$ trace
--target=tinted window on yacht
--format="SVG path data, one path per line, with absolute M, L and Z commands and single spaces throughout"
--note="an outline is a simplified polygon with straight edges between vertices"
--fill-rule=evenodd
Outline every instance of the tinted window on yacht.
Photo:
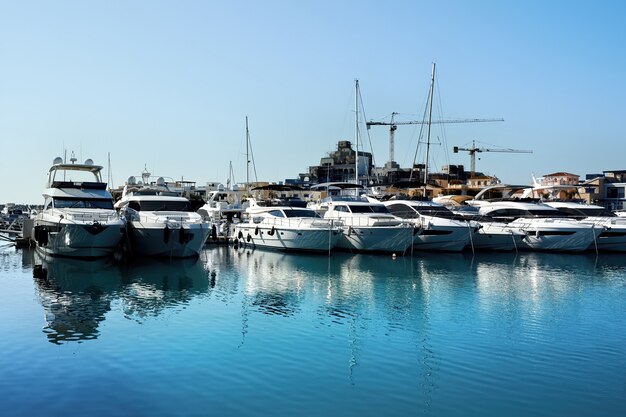
M 616 215 L 612 212 L 606 209 L 602 208 L 584 207 L 582 207 L 578 210 L 586 216 L 610 217 L 616 217 Z
M 387 206 L 387 209 L 393 214 L 399 217 L 407 219 L 408 218 L 416 218 L 420 216 L 415 210 L 404 204 L 392 204 Z
M 113 210 L 113 204 L 112 200 L 108 199 L 85 199 L 63 198 L 54 198 L 54 208 L 77 208 L 100 209 L 104 209 Z
M 187 201 L 141 201 L 139 207 L 139 211 L 176 211 L 187 212 L 191 211 L 191 207 Z
M 489 213 L 490 216 L 495 217 L 512 217 L 510 218 L 527 217 L 532 216 L 532 214 L 525 210 L 521 209 L 512 209 L 506 208 L 508 209 L 501 209 L 495 210 Z
M 568 214 L 561 212 L 558 210 L 536 210 L 530 209 L 532 210 L 528 210 L 528 211 L 531 215 L 536 217 L 553 218 L 558 217 L 556 218 L 561 218 L 568 217 Z
M 450 210 L 445 207 L 439 206 L 414 206 L 415 209 L 420 213 L 424 215 L 439 217 L 451 218 L 455 216 Z
M 294 209 L 290 210 L 285 210 L 284 212 L 287 217 L 304 217 L 319 218 L 320 216 L 315 211 L 311 210 L 305 210 Z
M 389 210 L 384 206 L 380 205 L 371 205 L 373 206 L 367 205 L 349 205 L 350 211 L 353 213 L 382 213 L 389 214 Z
M 267 213 L 270 215 L 276 217 L 285 217 L 281 211 L 279 210 L 272 210 Z

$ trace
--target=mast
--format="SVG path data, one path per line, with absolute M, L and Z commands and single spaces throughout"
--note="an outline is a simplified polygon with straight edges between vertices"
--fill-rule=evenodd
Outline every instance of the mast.
M 424 197 L 426 197 L 427 189 L 428 168 L 429 160 L 430 135 L 431 131 L 432 114 L 433 96 L 434 90 L 435 68 L 436 64 L 434 62 L 432 66 L 431 80 L 431 84 L 429 94 L 429 110 L 427 130 L 427 141 L 426 154 L 424 174 Z
M 250 162 L 249 153 L 249 136 L 248 121 L 248 117 L 247 115 L 245 119 L 246 121 L 246 193 L 249 197 L 249 166 Z
M 356 142 L 355 163 L 355 183 L 359 185 L 359 134 L 358 123 L 359 119 L 358 108 L 359 84 L 358 79 L 355 79 L 355 138 Z

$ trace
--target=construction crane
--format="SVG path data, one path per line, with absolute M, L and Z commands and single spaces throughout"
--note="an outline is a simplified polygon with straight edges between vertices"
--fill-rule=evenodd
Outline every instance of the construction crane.
M 398 122 L 394 121 L 395 116 L 400 113 L 392 112 L 390 122 L 374 121 L 366 122 L 366 128 L 369 130 L 371 126 L 377 126 L 381 125 L 390 126 L 389 148 L 390 162 L 394 161 L 394 133 L 398 125 L 423 124 L 428 124 L 428 121 L 402 121 Z M 499 118 L 495 119 L 448 119 L 432 121 L 429 123 L 433 124 L 456 123 L 465 123 L 488 122 L 504 122 L 503 118 Z
M 473 177 L 475 173 L 475 163 L 476 153 L 483 152 L 498 152 L 521 153 L 532 153 L 532 150 L 521 150 L 505 148 L 498 149 L 484 148 L 477 148 L 475 145 L 475 141 L 472 141 L 472 147 L 468 148 L 453 146 L 453 152 L 457 153 L 460 151 L 465 151 L 469 152 L 470 158 L 470 168 L 471 176 Z

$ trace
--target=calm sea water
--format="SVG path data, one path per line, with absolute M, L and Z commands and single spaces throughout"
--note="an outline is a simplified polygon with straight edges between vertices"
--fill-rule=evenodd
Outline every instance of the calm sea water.
M 261 251 L 240 251 L 225 247 L 208 247 L 198 260 L 172 261 L 144 260 L 118 266 L 109 261 L 88 262 L 57 259 L 46 261 L 27 249 L 0 248 L 0 410 L 6 416 L 231 416 L 470 416 L 620 416 L 626 414 L 626 255 L 492 254 L 424 254 L 396 259 L 386 256 L 335 254 L 331 257 Z

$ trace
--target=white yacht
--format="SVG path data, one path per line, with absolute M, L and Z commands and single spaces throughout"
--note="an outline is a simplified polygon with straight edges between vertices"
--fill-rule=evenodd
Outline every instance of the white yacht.
M 604 229 L 597 238 L 593 245 L 590 249 L 596 248 L 601 251 L 617 251 L 622 252 L 626 251 L 626 218 L 620 217 L 603 207 L 599 206 L 570 201 L 555 201 L 551 202 L 545 202 L 546 205 L 553 207 L 565 214 L 570 218 L 577 219 L 581 222 L 595 225 L 598 229 Z
M 601 229 L 605 230 L 599 235 L 592 248 L 596 248 L 600 251 L 626 251 L 626 218 L 621 218 L 609 210 L 601 206 L 588 204 L 581 198 L 577 187 L 573 185 L 540 185 L 535 180 L 535 186 L 531 189 L 525 190 L 525 195 L 536 197 L 541 197 L 543 203 L 558 210 L 566 216 L 584 223 L 592 224 Z
M 506 223 L 509 227 L 517 229 L 525 234 L 520 247 L 535 250 L 560 251 L 583 251 L 591 248 L 597 244 L 597 238 L 606 229 L 592 224 L 582 223 L 570 218 L 556 209 L 540 202 L 527 193 L 528 186 L 516 186 L 501 184 L 482 189 L 474 198 L 465 203 L 479 208 L 479 214 L 492 217 L 495 221 Z
M 522 244 L 522 240 L 526 234 L 517 228 L 510 226 L 506 223 L 497 222 L 489 216 L 483 215 L 479 215 L 479 211 L 477 207 L 463 205 L 449 208 L 456 218 L 462 218 L 468 221 L 479 224 L 478 229 L 471 237 L 470 245 L 474 250 L 485 251 L 508 251 L 517 250 Z
M 208 195 L 206 203 L 196 211 L 201 215 L 203 220 L 209 224 L 210 232 L 208 242 L 225 241 L 232 235 L 232 225 L 240 222 L 245 210 L 250 204 L 246 202 L 242 203 L 241 192 L 234 190 L 224 190 L 211 191 Z
M 179 258 L 198 256 L 200 251 L 203 247 L 209 233 L 209 226 L 198 213 L 192 211 L 189 200 L 174 192 L 168 190 L 163 180 L 159 179 L 156 184 L 149 184 L 144 180 L 142 185 L 136 184 L 132 176 L 126 185 L 122 198 L 114 205 L 124 216 L 126 220 L 131 254 Z
M 479 207 L 479 214 L 492 217 L 494 220 L 506 223 L 508 227 L 517 229 L 525 234 L 520 247 L 535 250 L 564 251 L 584 251 L 591 248 L 597 241 L 598 236 L 606 229 L 587 223 L 583 223 L 566 217 L 556 209 L 547 205 L 528 202 L 510 201 L 500 201 Z
M 419 250 L 433 250 L 460 251 L 472 243 L 472 237 L 479 228 L 479 223 L 453 219 L 454 214 L 441 204 L 423 200 L 413 200 L 393 199 L 382 202 L 390 213 L 413 224 L 418 230 L 413 243 L 413 248 Z
M 336 247 L 346 250 L 362 252 L 392 252 L 398 254 L 404 254 L 412 245 L 416 234 L 419 230 L 412 224 L 392 215 L 386 207 L 380 202 L 374 203 L 363 197 L 331 196 L 322 200 L 319 206 L 319 210 L 324 213 L 324 218 L 332 220 L 339 220 L 343 222 L 344 230 Z
M 238 245 L 252 245 L 256 247 L 263 247 L 284 250 L 311 251 L 329 251 L 335 247 L 342 235 L 342 225 L 341 221 L 324 219 L 314 210 L 304 207 L 294 207 L 285 205 L 273 206 L 261 206 L 253 199 L 249 199 L 250 206 L 246 210 L 247 220 L 233 225 L 233 237 Z
M 44 198 L 44 207 L 33 219 L 33 236 L 36 242 L 37 250 L 49 255 L 88 258 L 103 257 L 112 254 L 122 239 L 124 230 L 124 222 L 114 210 L 112 196 L 107 190 L 107 184 L 102 181 L 101 174 L 102 166 L 96 166 L 90 158 L 83 164 L 77 164 L 72 154 L 71 163 L 67 164 L 60 157 L 55 159 L 48 173 L 47 186 L 43 194 Z

